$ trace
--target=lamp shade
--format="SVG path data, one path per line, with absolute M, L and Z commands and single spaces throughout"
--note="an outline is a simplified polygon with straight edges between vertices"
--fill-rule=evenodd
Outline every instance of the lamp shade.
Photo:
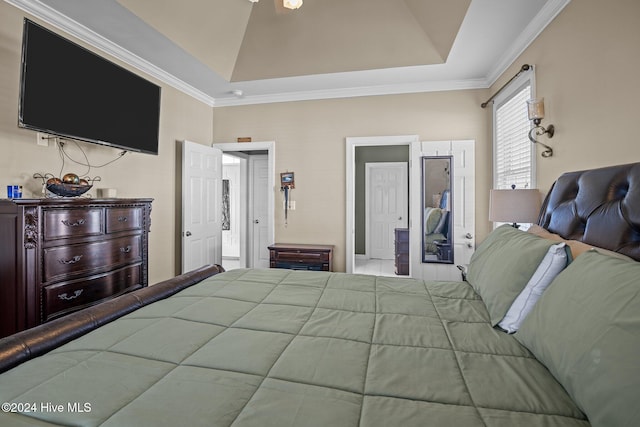
M 531 99 L 527 101 L 527 105 L 528 119 L 531 120 L 537 119 L 541 120 L 545 117 L 544 98 L 537 99 Z
M 541 205 L 541 197 L 540 192 L 536 189 L 491 189 L 490 193 L 489 220 L 495 222 L 526 223 L 533 223 L 537 222 Z

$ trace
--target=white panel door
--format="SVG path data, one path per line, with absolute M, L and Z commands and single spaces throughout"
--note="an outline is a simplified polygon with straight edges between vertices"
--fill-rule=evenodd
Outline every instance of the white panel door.
M 251 177 L 250 198 L 250 216 L 251 223 L 249 228 L 251 231 L 250 240 L 253 253 L 252 260 L 252 266 L 255 268 L 269 268 L 269 253 L 268 246 L 272 244 L 269 239 L 269 220 L 268 197 L 269 193 L 268 180 L 269 175 L 268 158 L 266 155 L 254 155 L 250 157 L 249 165 Z
M 408 165 L 404 162 L 387 162 L 383 163 L 366 163 L 367 187 L 367 220 L 366 235 L 369 258 L 384 259 L 394 259 L 394 228 L 407 228 L 408 206 L 407 202 L 408 192 Z
M 454 186 L 455 192 L 453 196 L 455 213 L 454 218 L 454 260 L 457 265 L 465 265 L 469 263 L 475 247 L 475 166 L 474 145 L 474 141 L 453 141 L 452 144 L 454 180 Z
M 222 254 L 221 240 L 222 226 L 221 221 L 222 213 L 221 204 L 222 182 L 222 150 L 187 141 L 183 141 L 182 152 L 182 269 L 183 273 L 208 264 L 221 264 Z
M 471 140 L 461 141 L 432 141 L 422 142 L 420 148 L 412 152 L 412 161 L 419 165 L 422 156 L 453 156 L 453 187 L 452 191 L 453 207 L 453 242 L 454 264 L 434 263 L 423 263 L 421 258 L 422 248 L 422 226 L 420 221 L 413 221 L 411 228 L 411 260 L 413 277 L 430 280 L 444 280 L 461 281 L 461 275 L 457 265 L 468 264 L 474 251 L 475 239 L 475 141 Z M 421 200 L 421 193 L 422 189 L 420 168 L 413 168 L 412 175 L 412 199 Z M 412 212 L 415 218 L 421 218 L 420 202 Z

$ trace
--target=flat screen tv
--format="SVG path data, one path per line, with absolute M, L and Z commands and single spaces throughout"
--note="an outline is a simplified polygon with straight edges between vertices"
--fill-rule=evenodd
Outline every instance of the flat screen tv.
M 161 91 L 160 87 L 25 18 L 23 33 L 21 81 L 19 107 L 19 126 L 46 133 L 115 147 L 131 151 L 158 154 L 158 144 Z

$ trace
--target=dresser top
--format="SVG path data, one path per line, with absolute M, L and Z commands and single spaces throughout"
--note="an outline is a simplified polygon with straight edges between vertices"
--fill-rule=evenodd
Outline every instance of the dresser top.
M 301 250 L 324 251 L 332 251 L 334 247 L 333 245 L 304 244 L 294 244 L 280 243 L 276 243 L 269 246 L 268 249 L 291 250 Z
M 75 197 L 61 197 L 59 198 L 31 198 L 9 199 L 0 199 L 0 203 L 6 204 L 9 203 L 17 205 L 57 205 L 72 206 L 77 205 L 81 206 L 92 205 L 134 204 L 137 203 L 149 203 L 154 200 L 151 198 L 110 198 L 106 199 Z

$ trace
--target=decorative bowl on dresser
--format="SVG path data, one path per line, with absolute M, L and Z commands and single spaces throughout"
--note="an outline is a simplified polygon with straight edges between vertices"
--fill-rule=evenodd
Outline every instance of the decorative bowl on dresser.
M 148 286 L 148 235 L 150 228 L 151 199 L 107 199 L 51 198 L 47 199 L 30 199 L 0 200 L 0 269 L 1 273 L 0 294 L 0 337 L 6 336 L 135 289 Z

